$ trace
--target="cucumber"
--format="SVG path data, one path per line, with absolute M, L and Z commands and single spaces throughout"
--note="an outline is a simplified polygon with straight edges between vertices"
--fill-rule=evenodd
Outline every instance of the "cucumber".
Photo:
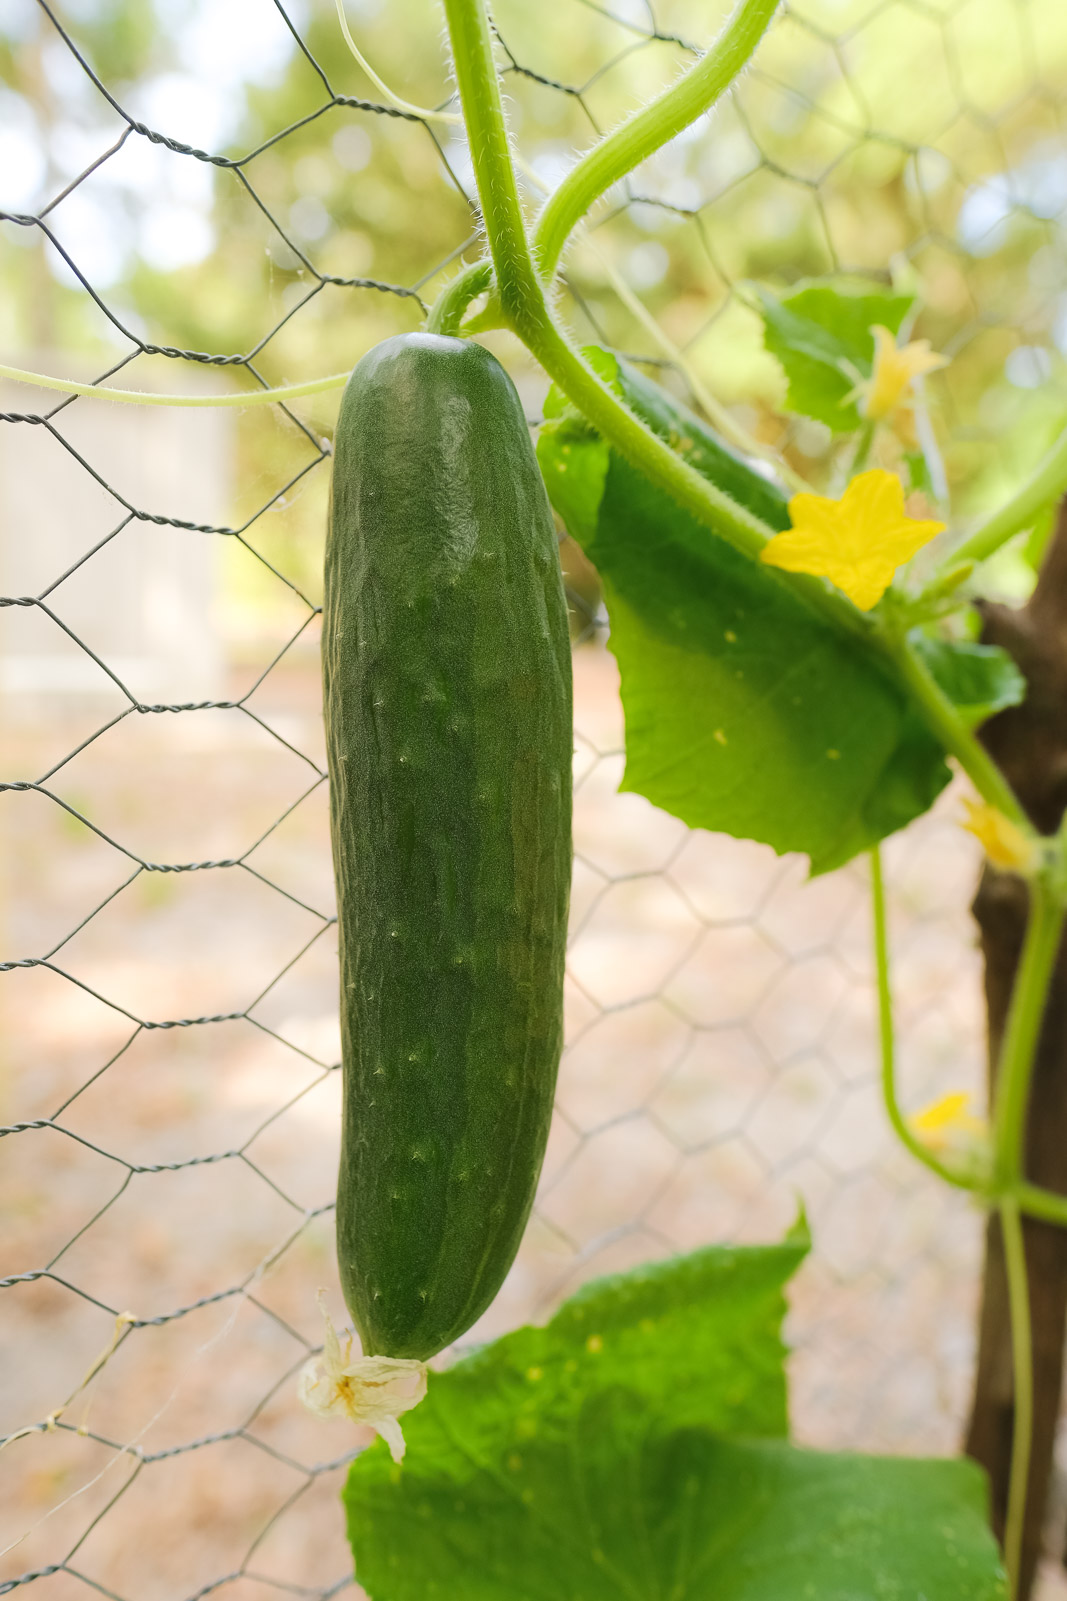
M 337 1244 L 342 1288 L 366 1353 L 425 1360 L 460 1336 L 491 1303 L 514 1258 L 530 1211 L 547 1138 L 562 1040 L 562 989 L 571 865 L 572 706 L 570 644 L 556 533 L 521 405 L 511 380 L 489 351 L 465 340 L 420 333 L 389 338 L 359 361 L 344 390 L 335 442 L 323 613 L 324 692 L 341 965 L 343 1124 L 337 1199 Z

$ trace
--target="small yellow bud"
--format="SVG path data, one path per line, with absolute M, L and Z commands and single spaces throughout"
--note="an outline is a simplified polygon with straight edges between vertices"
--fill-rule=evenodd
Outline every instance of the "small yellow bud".
M 980 841 L 990 862 L 1001 869 L 1018 872 L 1024 872 L 1033 865 L 1035 849 L 1033 841 L 1012 821 L 997 809 L 985 802 L 965 797 L 964 802 L 968 815 L 962 826 Z
M 950 359 L 932 351 L 928 340 L 922 339 L 899 347 L 893 334 L 884 326 L 876 325 L 871 329 L 876 347 L 871 378 L 858 387 L 864 398 L 863 411 L 867 419 L 874 421 L 888 421 L 898 409 L 910 406 L 909 390 L 917 377 L 947 366 Z

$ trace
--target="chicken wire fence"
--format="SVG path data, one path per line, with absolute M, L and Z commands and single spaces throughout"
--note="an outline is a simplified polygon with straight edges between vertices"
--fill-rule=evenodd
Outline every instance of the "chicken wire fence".
M 127 407 L 3 386 L 0 631 L 6 811 L 2 1210 L 0 1590 L 34 1584 L 36 1596 L 328 1595 L 354 1584 L 336 1497 L 359 1436 L 300 1412 L 295 1375 L 322 1342 L 317 1287 L 343 1322 L 331 1249 L 339 1106 L 336 961 L 317 656 L 318 580 L 334 396 L 241 411 Z M 893 1148 L 878 1105 L 864 868 L 805 882 L 802 861 L 695 831 L 616 788 L 622 769 L 622 716 L 594 574 L 562 539 L 576 637 L 575 868 L 565 1053 L 552 1138 L 534 1219 L 506 1288 L 471 1340 L 541 1317 L 584 1278 L 715 1239 L 774 1239 L 805 1203 L 816 1244 L 791 1296 L 793 1419 L 799 1439 L 818 1446 L 955 1450 L 970 1385 L 981 1218 Z M 2 17 L 5 343 L 22 365 L 196 397 L 229 376 L 249 389 L 350 366 L 371 341 L 411 327 L 477 234 L 468 161 L 458 125 L 337 90 L 360 78 L 328 6 L 249 0 L 199 8 L 26 0 Z M 789 0 L 748 75 L 712 114 L 609 197 L 569 262 L 564 301 L 572 325 L 645 361 L 817 475 L 829 447 L 816 425 L 781 421 L 742 288 L 747 275 L 916 272 L 953 367 L 936 381 L 948 467 L 965 500 L 1013 477 L 1048 417 L 1067 320 L 1062 128 L 1067 31 L 1055 0 Z M 710 33 L 706 7 L 554 1 L 549 18 L 515 3 L 495 8 L 501 62 L 531 188 L 558 175 L 568 151 L 668 77 Z M 982 1081 L 980 968 L 965 910 L 979 864 L 953 795 L 889 846 L 899 1016 L 911 1102 Z M 365 5 L 352 14 L 402 70 L 444 83 L 436 24 L 411 7 L 406 33 Z M 545 387 L 513 343 L 497 340 L 536 422 Z

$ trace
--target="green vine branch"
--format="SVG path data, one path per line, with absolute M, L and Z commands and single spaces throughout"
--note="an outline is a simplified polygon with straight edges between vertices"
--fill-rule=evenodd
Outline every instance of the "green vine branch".
M 1063 929 L 1065 909 L 1063 897 L 1055 892 L 1047 874 L 1037 875 L 1031 883 L 1031 909 L 998 1069 L 991 1143 L 991 1172 L 977 1171 L 973 1178 L 947 1167 L 917 1138 L 900 1109 L 895 1082 L 895 1056 L 884 883 L 879 849 L 871 850 L 871 879 L 884 1099 L 887 1115 L 897 1136 L 913 1156 L 945 1182 L 977 1193 L 985 1203 L 995 1205 L 1001 1223 L 1007 1283 L 1013 1371 L 1013 1424 L 1004 1550 L 1011 1599 L 1018 1597 L 1033 1433 L 1033 1362 L 1029 1286 L 1021 1216 L 1023 1212 L 1067 1225 L 1067 1199 L 1029 1184 L 1023 1178 L 1025 1123 L 1037 1041 L 1054 963 Z
M 956 1172 L 941 1161 L 914 1133 L 900 1107 L 896 1084 L 895 1061 L 896 1057 L 888 940 L 885 888 L 880 849 L 876 846 L 870 850 L 871 895 L 878 1004 L 881 1069 L 881 1084 L 885 1109 L 894 1132 L 911 1155 L 945 1182 L 955 1187 L 976 1192 L 983 1186 L 979 1177 Z
M 1021 1212 L 1028 1216 L 1067 1228 L 1067 1196 L 1053 1192 L 1024 1181 L 1011 1188 L 1008 1198 L 1014 1200 Z
M 883 626 L 879 636 L 879 643 L 896 666 L 898 673 L 923 715 L 927 725 L 950 755 L 954 756 L 982 798 L 1008 818 L 1028 836 L 1033 836 L 1033 829 L 1019 801 L 1002 773 L 976 737 L 964 724 L 955 706 L 938 684 L 910 646 L 906 636 Z
M 592 426 L 651 481 L 750 558 L 757 558 L 771 530 L 697 474 L 625 408 L 583 360 L 555 321 L 542 284 L 552 277 L 568 235 L 599 195 L 712 101 L 752 52 L 776 7 L 768 0 L 749 0 L 737 8 L 726 32 L 744 52 L 730 70 L 729 52 L 716 51 L 581 161 L 544 207 L 531 247 L 519 198 L 484 0 L 445 0 L 447 24 L 502 317 Z M 1054 1199 L 1026 1185 L 1023 1173 L 1025 1123 L 1036 1043 L 1067 904 L 1060 875 L 1045 866 L 1031 880 L 1031 913 L 1005 1034 L 993 1119 L 990 1162 L 966 1174 L 941 1161 L 911 1129 L 898 1103 L 884 884 L 878 850 L 871 855 L 883 1092 L 890 1123 L 906 1148 L 941 1179 L 998 1207 L 1004 1235 L 1009 1284 L 1015 1388 L 1015 1427 L 1005 1553 L 1013 1595 L 1017 1595 L 1032 1432 L 1032 1361 L 1029 1301 L 1021 1210 Z M 942 746 L 957 759 L 985 800 L 1030 834 L 1029 821 L 1006 779 L 908 644 L 906 633 L 890 615 L 873 621 L 826 585 L 800 577 L 796 588 L 836 626 L 862 636 L 892 665 Z M 1067 481 L 1067 435 L 1020 493 L 951 555 L 954 565 L 982 559 L 1027 522 Z M 440 316 L 448 327 L 464 294 L 482 278 L 469 277 Z
M 1030 879 L 1030 908 L 1023 948 L 1015 980 L 996 1075 L 988 1171 L 970 1179 L 948 1168 L 918 1141 L 899 1108 L 895 1086 L 893 1030 L 884 886 L 878 849 L 871 851 L 872 895 L 882 1057 L 883 1094 L 890 1123 L 911 1154 L 947 1182 L 979 1193 L 987 1205 L 995 1205 L 1000 1220 L 1006 1270 L 1013 1371 L 1013 1423 L 1004 1552 L 1012 1599 L 1019 1593 L 1033 1429 L 1033 1358 L 1029 1283 L 1021 1216 L 1025 1213 L 1062 1226 L 1067 1225 L 1067 1199 L 1028 1183 L 1024 1176 L 1026 1124 L 1036 1049 L 1067 910 L 1060 862 L 1047 863 Z
M 466 310 L 476 298 L 490 288 L 493 276 L 492 262 L 483 260 L 466 267 L 447 283 L 433 304 L 427 317 L 425 327 L 427 332 L 443 335 L 458 336 Z
M 698 520 L 751 559 L 756 559 L 773 530 L 706 480 L 630 412 L 589 367 L 555 321 L 536 268 L 521 208 L 484 0 L 444 0 L 455 70 L 502 314 L 508 324 L 591 425 L 634 466 Z M 865 641 L 909 689 L 930 730 L 959 762 L 985 800 L 1028 832 L 1029 824 L 1007 781 L 903 639 L 822 581 L 797 573 L 790 576 L 795 591 L 836 630 Z M 654 102 L 663 117 L 666 98 L 685 89 L 686 78 Z M 753 18 L 751 3 L 733 15 Z
M 438 297 L 427 324 L 431 331 L 458 333 L 470 302 L 497 280 L 492 304 L 461 331 L 469 332 L 489 321 L 511 327 L 592 425 L 641 472 L 702 523 L 753 560 L 774 531 L 700 475 L 634 416 L 584 361 L 553 318 L 539 271 L 560 249 L 578 219 L 577 204 L 590 205 L 599 193 L 711 104 L 750 57 L 776 10 L 775 0 L 741 0 L 713 49 L 687 74 L 588 153 L 546 203 L 530 246 L 502 106 L 488 20 L 482 0 L 445 0 L 456 74 L 492 259 L 465 268 Z M 906 643 L 880 618 L 864 614 L 824 581 L 798 573 L 784 580 L 832 627 L 858 640 L 880 657 L 898 683 L 902 678 L 932 731 L 968 774 L 981 796 L 1023 828 L 1029 827 L 1008 784 Z M 246 407 L 296 399 L 343 386 L 349 375 L 341 373 L 276 388 L 218 395 L 163 395 L 79 383 L 0 365 L 0 376 L 67 393 L 149 405 Z M 951 555 L 953 563 L 980 558 L 1028 521 L 1067 478 L 1067 433 L 1016 496 Z
M 993 1170 L 987 1176 L 966 1174 L 949 1168 L 916 1136 L 900 1106 L 896 1080 L 896 1055 L 884 877 L 879 847 L 870 850 L 873 935 L 878 999 L 882 1094 L 887 1117 L 898 1138 L 913 1157 L 947 1183 L 972 1192 L 990 1206 L 1011 1203 L 1023 1214 L 1067 1228 L 1067 1197 L 1028 1182 L 1021 1175 L 1021 1151 L 1017 1176 L 998 1181 Z
M 612 446 L 685 509 L 744 554 L 754 560 L 774 531 L 704 478 L 630 412 L 585 362 L 554 321 L 535 265 L 520 204 L 486 13 L 482 0 L 445 0 L 446 17 L 486 234 L 495 270 L 497 291 L 504 319 L 573 403 Z M 851 602 L 820 580 L 795 575 L 794 588 L 831 626 L 855 636 L 867 634 L 874 625 Z M 753 0 L 749 0 L 745 14 L 753 15 Z M 686 78 L 667 94 L 683 89 Z
M 962 562 L 978 563 L 989 558 L 1010 539 L 1032 525 L 1038 516 L 1067 491 L 1067 428 L 1014 494 L 947 554 L 946 565 L 953 566 Z
M 1034 875 L 1029 884 L 1030 906 L 1025 939 L 1011 999 L 998 1068 L 993 1113 L 993 1173 L 996 1186 L 1008 1192 L 1023 1181 L 1026 1122 L 1033 1065 L 1048 990 L 1062 935 L 1066 909 L 1062 895 L 1057 893 L 1047 870 Z
M 553 277 L 570 234 L 596 201 L 611 187 L 710 108 L 730 86 L 747 63 L 770 24 L 781 0 L 740 0 L 717 39 L 707 53 L 679 79 L 592 148 L 563 179 L 544 206 L 533 234 L 533 252 L 539 274 L 548 281 Z

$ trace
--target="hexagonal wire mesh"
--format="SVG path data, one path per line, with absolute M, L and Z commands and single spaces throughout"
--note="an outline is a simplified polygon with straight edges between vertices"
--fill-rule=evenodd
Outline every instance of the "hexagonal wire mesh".
M 4 1289 L 2 1590 L 34 1582 L 37 1595 L 329 1595 L 352 1583 L 336 1497 L 354 1441 L 299 1412 L 294 1374 L 321 1339 L 315 1287 L 335 1283 L 330 1219 L 338 1121 L 336 973 L 315 634 L 330 421 L 337 398 L 231 411 L 123 408 L 73 397 L 29 411 L 24 389 L 6 388 L 0 435 L 9 910 L 3 1120 Z M 877 1105 L 864 869 L 805 883 L 801 862 L 686 828 L 634 796 L 617 796 L 623 725 L 594 576 L 563 540 L 576 624 L 576 856 L 565 1056 L 556 1121 L 534 1221 L 507 1285 L 473 1340 L 541 1314 L 584 1277 L 716 1238 L 774 1238 L 804 1197 L 817 1244 L 793 1291 L 793 1414 L 802 1441 L 883 1449 L 954 1450 L 969 1385 L 980 1220 L 895 1151 Z M 251 388 L 350 365 L 377 337 L 411 327 L 476 233 L 468 161 L 458 126 L 338 91 L 359 78 L 327 6 L 252 0 L 201 7 L 20 0 L 1 21 L 5 74 L 5 339 L 34 365 L 195 394 L 228 366 Z M 935 382 L 950 476 L 966 508 L 1017 475 L 1052 412 L 1067 283 L 1058 105 L 1067 68 L 1067 28 L 1057 0 L 788 0 L 751 71 L 717 109 L 609 198 L 569 260 L 564 304 L 573 325 L 626 351 L 820 480 L 832 458 L 820 429 L 781 417 L 742 284 L 748 275 L 906 271 L 921 274 L 930 333 L 956 360 Z M 513 0 L 495 11 L 513 118 L 534 176 L 552 182 L 574 147 L 668 77 L 710 31 L 706 6 L 554 0 L 554 28 Z M 900 1018 L 913 1100 L 982 1078 L 979 972 L 965 910 L 978 859 L 949 801 L 889 845 Z M 405 28 L 364 4 L 357 19 L 395 82 L 443 82 L 439 41 L 414 2 Z M 536 418 L 545 387 L 514 344 L 496 340 Z

